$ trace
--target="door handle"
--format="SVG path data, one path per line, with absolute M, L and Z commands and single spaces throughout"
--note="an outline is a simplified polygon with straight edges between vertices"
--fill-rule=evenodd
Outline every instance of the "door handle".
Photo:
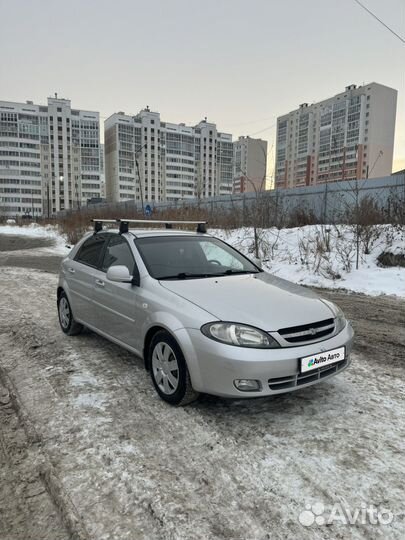
M 101 287 L 104 287 L 105 284 L 102 280 L 96 279 L 95 283 L 97 283 L 95 284 Z
M 69 267 L 68 270 L 72 275 L 73 273 L 74 275 L 75 271 L 74 269 Z

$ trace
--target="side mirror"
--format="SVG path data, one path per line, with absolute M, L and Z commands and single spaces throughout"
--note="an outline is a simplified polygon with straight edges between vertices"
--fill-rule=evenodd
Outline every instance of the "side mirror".
M 133 276 L 131 276 L 127 267 L 123 265 L 119 265 L 115 266 L 111 266 L 108 270 L 106 275 L 107 279 L 114 282 L 129 283 L 133 283 Z
M 261 269 L 262 269 L 262 260 L 260 258 L 252 257 L 251 259 L 254 264 Z

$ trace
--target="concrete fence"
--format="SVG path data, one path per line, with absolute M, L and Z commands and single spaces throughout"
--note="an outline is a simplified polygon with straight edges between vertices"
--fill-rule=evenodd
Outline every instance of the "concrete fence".
M 382 211 L 388 220 L 399 214 L 405 217 L 405 173 L 386 177 L 374 179 L 364 179 L 356 181 L 343 181 L 296 188 L 271 190 L 258 193 L 248 193 L 214 197 L 200 200 L 196 199 L 180 200 L 173 202 L 163 202 L 145 201 L 144 206 L 151 206 L 153 219 L 153 211 L 182 211 L 195 209 L 200 211 L 202 215 L 225 215 L 231 213 L 239 214 L 244 225 L 252 220 L 252 213 L 259 212 L 263 217 L 263 227 L 279 222 L 281 217 L 285 220 L 294 213 L 298 211 L 310 215 L 320 222 L 338 222 L 344 220 L 345 215 L 365 198 L 372 200 L 376 208 Z M 126 201 L 118 203 L 101 203 L 89 206 L 87 210 L 92 213 L 96 211 L 99 216 L 106 210 L 116 212 L 117 217 L 124 216 L 135 208 L 141 212 L 142 208 L 140 202 Z

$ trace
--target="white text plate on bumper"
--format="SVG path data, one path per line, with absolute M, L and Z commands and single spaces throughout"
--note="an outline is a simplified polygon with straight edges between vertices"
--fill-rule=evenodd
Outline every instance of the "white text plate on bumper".
M 309 356 L 301 359 L 301 372 L 307 372 L 324 366 L 338 362 L 344 360 L 345 354 L 345 347 L 341 347 L 336 349 L 335 349 L 317 354 L 318 355 Z

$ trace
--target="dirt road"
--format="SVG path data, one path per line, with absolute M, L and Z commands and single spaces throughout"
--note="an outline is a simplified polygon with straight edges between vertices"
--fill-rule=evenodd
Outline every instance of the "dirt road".
M 48 248 L 51 248 L 54 242 L 52 239 L 39 237 L 37 238 L 12 235 L 8 235 L 0 234 L 0 267 L 10 267 L 34 269 L 38 269 L 46 272 L 57 273 L 59 269 L 61 259 L 61 255 L 55 255 L 48 251 Z
M 157 398 L 140 360 L 90 332 L 71 339 L 60 333 L 55 306 L 56 274 L 27 269 L 22 277 L 19 269 L 4 267 L 0 269 L 0 365 L 7 388 L 15 390 L 21 425 L 27 430 L 26 443 L 32 466 L 49 494 L 47 505 L 36 509 L 45 524 L 53 521 L 61 539 L 66 529 L 77 538 L 108 539 L 199 539 L 260 540 L 268 538 L 403 538 L 405 529 L 405 505 L 403 493 L 405 434 L 404 395 L 405 303 L 395 298 L 375 298 L 343 293 L 323 293 L 341 306 L 356 328 L 357 335 L 352 367 L 338 377 L 311 388 L 269 399 L 229 401 L 207 396 L 187 408 L 170 408 Z M 315 503 L 323 503 L 326 517 L 336 503 L 353 510 L 371 506 L 388 509 L 394 515 L 387 525 L 358 522 L 352 525 L 342 523 L 302 525 L 302 512 Z M 14 504 L 1 509 L 12 535 L 6 539 L 19 538 Z M 25 505 L 25 500 L 10 492 L 9 498 Z M 63 516 L 67 528 L 63 529 L 59 516 Z M 2 490 L 0 504 L 5 500 Z

